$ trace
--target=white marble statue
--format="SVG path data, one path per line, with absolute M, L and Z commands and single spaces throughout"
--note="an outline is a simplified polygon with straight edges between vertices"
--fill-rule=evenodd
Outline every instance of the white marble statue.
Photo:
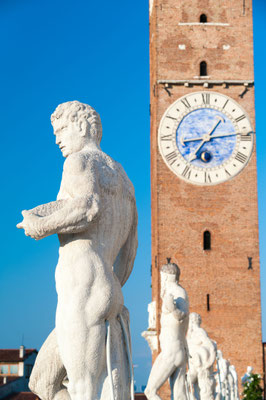
M 60 244 L 59 259 L 56 269 L 56 287 L 58 295 L 55 330 L 51 333 L 40 352 L 30 380 L 30 389 L 43 400 L 97 400 L 127 400 L 134 397 L 130 342 L 127 311 L 123 304 L 123 297 L 121 288 L 127 280 L 132 270 L 137 247 L 137 214 L 133 187 L 122 167 L 100 149 L 102 131 L 100 117 L 92 107 L 77 101 L 60 104 L 51 117 L 57 143 L 66 159 L 64 164 L 61 186 L 56 201 L 22 212 L 24 219 L 17 227 L 24 229 L 26 235 L 38 240 L 53 234 L 58 234 Z
M 206 332 L 201 326 L 201 318 L 199 314 L 192 312 L 189 316 L 189 326 L 187 336 L 187 341 L 189 353 L 188 372 L 188 378 L 194 389 L 194 396 L 196 399 L 207 400 L 213 400 L 215 392 L 215 381 L 213 377 L 213 368 L 216 358 L 216 345 L 208 336 Z
M 152 302 L 148 304 L 148 311 L 149 317 L 148 322 L 149 324 L 148 329 L 151 329 L 156 330 L 156 301 L 152 301 Z
M 148 311 L 149 315 L 148 324 L 149 324 L 148 329 L 141 334 L 145 339 L 148 343 L 149 346 L 151 350 L 151 352 L 159 350 L 158 349 L 158 343 L 156 327 L 156 301 L 152 301 L 152 302 L 148 304 Z
M 219 350 L 217 350 L 217 364 L 216 385 L 216 393 L 217 391 L 216 399 L 218 400 L 222 399 L 224 400 L 228 400 L 230 397 L 230 391 L 228 378 L 229 370 L 229 361 L 223 358 L 223 353 Z
M 253 367 L 252 366 L 248 366 L 247 369 L 246 374 L 245 372 L 244 376 L 241 377 L 241 382 L 244 387 L 244 385 L 245 383 L 249 381 L 250 381 L 251 375 L 253 371 Z
M 188 297 L 186 292 L 179 284 L 180 271 L 177 265 L 172 263 L 168 263 L 161 268 L 161 295 L 162 301 L 161 324 L 160 343 L 161 351 L 154 362 L 145 391 L 145 394 L 148 400 L 161 400 L 157 392 L 167 379 L 170 378 L 170 383 L 173 400 L 186 400 L 186 394 L 185 377 L 187 360 L 186 347 L 186 335 L 188 326 L 189 306 Z
M 229 365 L 229 372 L 228 377 L 230 396 L 230 400 L 239 400 L 238 382 L 238 378 L 236 370 L 234 365 Z

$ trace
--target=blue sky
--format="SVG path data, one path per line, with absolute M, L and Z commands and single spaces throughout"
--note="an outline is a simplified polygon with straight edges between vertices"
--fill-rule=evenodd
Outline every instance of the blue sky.
M 58 255 L 58 241 L 56 236 L 37 242 L 28 238 L 15 227 L 20 218 L 20 211 L 55 199 L 60 183 L 63 161 L 60 151 L 55 144 L 50 123 L 50 115 L 59 103 L 70 100 L 78 100 L 92 105 L 101 115 L 103 126 L 102 149 L 123 165 L 135 187 L 139 217 L 139 246 L 134 270 L 124 290 L 126 305 L 130 308 L 136 383 L 139 390 L 146 382 L 150 366 L 150 350 L 140 334 L 147 326 L 147 305 L 151 298 L 150 279 L 150 201 L 149 140 L 149 70 L 148 1 L 137 0 L 133 3 L 127 0 L 97 2 L 89 0 L 48 0 L 44 2 L 33 0 L 0 0 L 0 13 L 1 62 L 0 67 L 1 97 L 0 95 L 2 149 L 0 158 L 2 187 L 1 206 L 2 211 L 0 289 L 1 319 L 0 348 L 14 348 L 22 344 L 22 336 L 26 346 L 39 348 L 54 326 L 56 300 L 54 273 Z M 266 341 L 266 314 L 265 277 L 266 249 L 262 246 L 266 238 L 266 192 L 265 188 L 266 144 L 264 129 L 265 75 L 266 55 L 264 41 L 266 34 L 266 5 L 264 0 L 254 0 L 255 65 L 257 125 L 259 204 L 262 282 L 262 296 L 264 337 Z

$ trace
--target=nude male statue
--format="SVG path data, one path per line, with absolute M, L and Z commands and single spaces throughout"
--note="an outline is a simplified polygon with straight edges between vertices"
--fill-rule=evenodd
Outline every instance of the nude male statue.
M 215 392 L 215 381 L 213 377 L 213 368 L 216 358 L 216 344 L 209 338 L 207 333 L 201 326 L 201 318 L 199 314 L 192 312 L 189 316 L 189 326 L 187 336 L 187 341 L 189 353 L 189 370 L 188 375 L 194 387 L 194 394 L 195 398 L 203 400 L 213 400 Z
M 239 400 L 238 381 L 238 376 L 234 365 L 229 365 L 229 372 L 228 377 L 230 393 L 230 400 Z
M 229 381 L 228 383 L 229 365 L 230 365 L 229 361 L 223 358 L 223 355 L 221 350 L 217 350 L 217 370 L 218 374 L 216 376 L 216 388 L 217 392 L 216 399 L 221 400 L 219 399 L 228 400 L 229 398 Z
M 161 268 L 161 294 L 162 302 L 161 325 L 160 342 L 161 352 L 156 359 L 152 368 L 145 391 L 145 394 L 148 400 L 161 400 L 157 392 L 169 377 L 173 400 L 186 400 L 186 394 L 185 377 L 187 360 L 186 347 L 186 335 L 188 326 L 189 306 L 188 297 L 186 291 L 179 284 L 180 271 L 177 265 L 173 263 L 168 263 Z
M 54 391 L 52 395 L 45 394 L 41 397 L 45 400 L 67 398 L 74 400 L 93 400 L 112 397 L 107 390 L 102 396 L 103 379 L 106 373 L 106 322 L 111 330 L 111 349 L 114 353 L 124 339 L 116 340 L 113 333 L 122 329 L 117 320 L 123 313 L 123 297 L 121 288 L 127 280 L 132 270 L 137 248 L 137 216 L 134 189 L 123 168 L 100 149 L 102 131 L 100 117 L 92 107 L 77 101 L 60 104 L 51 117 L 57 143 L 66 159 L 64 164 L 61 186 L 56 201 L 22 212 L 24 219 L 17 226 L 24 229 L 26 235 L 38 240 L 50 235 L 57 233 L 60 241 L 59 258 L 56 270 L 56 287 L 58 295 L 58 302 L 56 314 L 56 329 L 47 340 L 49 349 L 58 347 L 57 361 L 53 374 L 64 376 L 63 366 L 67 377 L 67 390 L 60 384 L 63 394 L 59 396 Z M 122 391 L 117 370 L 113 372 L 114 383 L 117 388 L 116 398 L 122 400 L 129 398 Z M 115 362 L 119 363 L 119 356 L 114 356 Z M 48 357 L 53 357 L 50 350 Z

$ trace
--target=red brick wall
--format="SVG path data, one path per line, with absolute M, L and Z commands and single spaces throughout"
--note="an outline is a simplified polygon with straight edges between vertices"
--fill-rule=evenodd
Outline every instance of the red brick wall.
M 239 377 L 245 373 L 247 365 L 252 365 L 255 372 L 262 372 L 262 354 L 259 257 L 258 226 L 256 160 L 255 148 L 249 163 L 239 175 L 225 183 L 206 187 L 196 186 L 185 182 L 172 173 L 164 163 L 159 152 L 157 142 L 157 133 L 160 120 L 167 107 L 180 97 L 191 92 L 206 90 L 219 92 L 236 100 L 247 111 L 255 130 L 254 99 L 254 87 L 249 87 L 243 98 L 239 96 L 245 88 L 240 85 L 230 85 L 226 88 L 221 85 L 213 85 L 212 87 L 175 85 L 169 89 L 171 97 L 162 84 L 157 83 L 158 79 L 187 80 L 199 79 L 199 63 L 203 60 L 207 62 L 209 80 L 253 80 L 253 49 L 251 0 L 245 0 L 245 10 L 243 0 L 225 0 L 221 2 L 214 0 L 154 0 L 150 21 L 151 137 L 152 243 L 152 295 L 159 305 L 157 312 L 158 331 L 160 327 L 160 292 L 159 267 L 166 262 L 166 257 L 170 257 L 181 267 L 181 283 L 187 290 L 190 300 L 190 310 L 200 313 L 203 321 L 202 325 L 223 352 L 225 358 L 229 359 L 236 367 Z M 185 22 L 199 22 L 199 15 L 206 13 L 209 22 L 228 24 L 223 26 L 201 25 L 178 25 Z M 202 245 L 202 234 L 207 229 L 212 233 L 212 251 L 204 251 Z M 169 399 L 169 390 L 163 388 L 161 392 L 164 400 Z M 206 294 L 210 295 L 210 312 L 206 311 Z M 252 257 L 253 269 L 248 271 L 248 257 Z M 179 50 L 179 44 L 185 44 L 186 50 Z M 230 45 L 229 49 L 225 50 L 222 45 Z

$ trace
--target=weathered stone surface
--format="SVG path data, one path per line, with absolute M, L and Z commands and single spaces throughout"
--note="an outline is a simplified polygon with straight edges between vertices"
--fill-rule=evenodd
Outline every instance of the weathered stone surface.
M 48 338 L 40 352 L 30 383 L 31 389 L 44 400 L 59 399 L 83 400 L 108 399 L 124 400 L 133 397 L 133 384 L 128 313 L 125 308 L 121 288 L 128 278 L 132 270 L 137 247 L 137 214 L 133 187 L 122 167 L 100 149 L 102 131 L 100 117 L 93 108 L 87 105 L 75 101 L 60 104 L 51 117 L 57 142 L 66 160 L 64 164 L 61 186 L 56 201 L 22 212 L 24 219 L 17 227 L 24 229 L 26 235 L 38 240 L 56 233 L 60 240 L 59 258 L 56 270 L 56 287 L 58 295 L 58 303 L 56 315 L 56 328 Z
M 170 378 L 171 391 L 173 400 L 187 400 L 185 379 L 187 360 L 187 352 L 186 335 L 188 326 L 189 314 L 189 304 L 187 294 L 184 288 L 179 285 L 179 279 L 180 271 L 177 265 L 169 263 L 162 267 L 161 272 L 161 293 L 162 305 L 161 324 L 160 343 L 161 351 L 153 365 L 145 391 L 145 394 L 148 400 L 161 400 L 157 392 L 166 381 Z
M 142 337 L 144 337 L 148 343 L 149 346 L 152 352 L 156 350 L 158 350 L 158 341 L 156 329 L 156 302 L 154 301 L 150 303 L 149 302 L 148 307 L 149 319 L 148 328 L 146 331 L 142 332 Z
M 201 327 L 201 318 L 199 314 L 195 313 L 190 313 L 189 320 L 189 327 L 187 335 L 187 341 L 189 353 L 189 361 L 188 368 L 189 366 L 188 376 L 192 385 L 194 386 L 194 397 L 203 400 L 213 400 L 215 393 L 215 381 L 213 377 L 213 368 L 216 358 L 216 345 L 208 336 L 207 332 Z

